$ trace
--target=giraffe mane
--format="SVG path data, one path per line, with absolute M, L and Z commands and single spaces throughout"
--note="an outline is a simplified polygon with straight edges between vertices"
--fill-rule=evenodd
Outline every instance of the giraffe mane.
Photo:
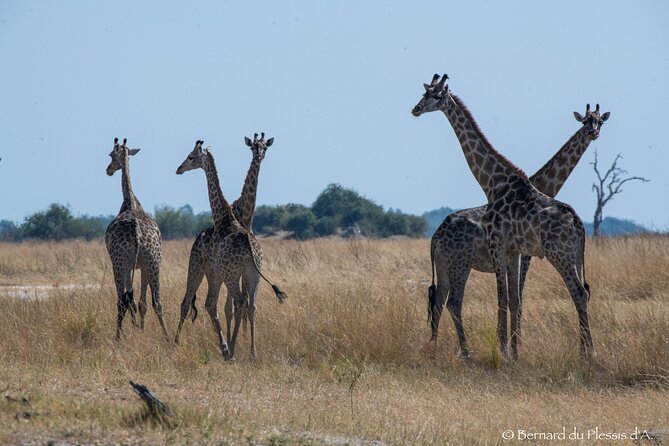
M 464 103 L 457 95 L 451 93 L 451 96 L 471 124 L 474 131 L 482 142 L 490 152 L 495 154 L 500 162 L 508 167 L 522 178 L 529 181 L 527 174 L 514 164 L 507 158 L 495 149 L 480 128 L 477 122 L 468 108 Z
M 223 201 L 224 206 L 229 207 L 232 213 L 230 204 L 227 199 L 226 199 L 220 186 L 220 181 L 217 170 L 213 154 L 212 154 L 211 150 L 207 149 L 205 154 L 210 158 L 211 162 L 211 168 L 213 172 L 213 176 L 214 180 L 218 186 L 221 191 L 221 197 Z

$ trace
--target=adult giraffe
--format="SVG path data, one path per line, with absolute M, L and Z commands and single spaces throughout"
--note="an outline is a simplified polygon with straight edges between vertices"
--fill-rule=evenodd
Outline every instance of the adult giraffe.
M 130 310 L 132 320 L 134 325 L 137 306 L 134 300 L 133 281 L 135 268 L 141 270 L 141 297 L 139 307 L 140 325 L 143 330 L 146 310 L 147 285 L 151 287 L 152 303 L 165 337 L 170 338 L 164 321 L 162 306 L 160 300 L 160 282 L 159 277 L 162 252 L 160 231 L 157 224 L 144 210 L 132 190 L 129 163 L 129 157 L 138 153 L 140 149 L 129 149 L 126 144 L 128 139 L 123 139 L 123 144 L 118 144 L 118 138 L 114 138 L 114 148 L 110 152 L 111 161 L 106 170 L 107 175 L 111 176 L 118 170 L 122 170 L 122 187 L 123 201 L 120 211 L 107 228 L 105 238 L 107 249 L 111 259 L 118 298 L 116 340 L 121 338 L 122 324 L 126 311 Z
M 459 210 L 447 216 L 432 236 L 431 247 L 432 283 L 428 292 L 429 299 L 428 314 L 432 332 L 431 341 L 436 341 L 440 317 L 445 303 L 453 320 L 463 356 L 468 358 L 469 352 L 462 321 L 462 306 L 465 288 L 471 269 L 491 273 L 495 272 L 481 222 L 486 206 Z M 588 103 L 584 116 L 574 111 L 575 120 L 582 123 L 581 128 L 533 175 L 528 179 L 541 192 L 550 197 L 556 196 L 592 141 L 598 138 L 603 124 L 609 117 L 609 112 L 600 115 L 599 106 L 593 111 Z M 522 256 L 519 281 L 519 313 L 522 318 L 522 306 L 524 282 L 531 260 L 531 256 Z M 435 272 L 438 280 L 435 286 Z
M 444 112 L 457 136 L 469 167 L 489 201 L 481 219 L 481 224 L 488 242 L 488 248 L 496 276 L 498 296 L 498 341 L 503 354 L 507 353 L 507 327 L 508 311 L 511 311 L 511 348 L 514 359 L 518 356 L 518 339 L 520 335 L 520 298 L 519 291 L 520 255 L 546 257 L 563 278 L 578 312 L 582 356 L 591 357 L 593 345 L 589 324 L 588 311 L 589 292 L 584 271 L 585 229 L 581 220 L 570 206 L 545 195 L 533 186 L 526 174 L 493 148 L 460 98 L 451 94 L 445 82 L 448 77 L 435 75 L 429 85 L 425 84 L 425 94 L 411 112 L 415 117 L 427 112 L 440 110 Z

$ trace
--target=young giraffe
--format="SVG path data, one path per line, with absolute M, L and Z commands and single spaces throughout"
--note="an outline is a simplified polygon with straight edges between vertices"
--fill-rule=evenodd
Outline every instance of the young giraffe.
M 260 260 L 258 255 L 259 245 L 255 237 L 237 221 L 231 207 L 222 194 L 213 156 L 210 150 L 202 148 L 203 141 L 198 140 L 194 148 L 177 170 L 177 175 L 198 168 L 204 169 L 207 181 L 209 199 L 214 220 L 214 230 L 201 232 L 202 242 L 203 272 L 208 282 L 208 292 L 205 306 L 218 336 L 222 354 L 226 360 L 233 357 L 245 300 L 240 289 L 240 276 L 249 291 L 248 314 L 251 332 L 251 357 L 256 358 L 255 331 L 255 298 L 258 285 L 261 278 L 270 284 L 280 303 L 286 298 L 285 294 L 262 274 Z M 235 324 L 229 347 L 224 338 L 217 309 L 220 287 L 224 283 L 235 307 Z M 189 280 L 186 293 L 181 305 L 181 313 L 175 341 L 178 342 L 183 323 L 192 305 L 196 289 L 190 267 L 197 268 L 198 259 L 194 259 L 192 250 L 189 265 Z
M 464 357 L 468 357 L 469 353 L 462 323 L 462 305 L 465 287 L 471 268 L 483 272 L 494 272 L 494 268 L 481 222 L 486 206 L 482 206 L 461 210 L 448 215 L 433 235 L 431 243 L 432 282 L 428 294 L 429 298 L 428 315 L 432 331 L 431 341 L 435 341 L 437 337 L 439 321 L 445 302 L 455 325 L 461 351 Z M 553 157 L 530 178 L 530 182 L 541 192 L 550 197 L 555 197 L 593 140 L 597 139 L 604 122 L 609 118 L 609 112 L 600 115 L 598 103 L 595 110 L 591 111 L 588 103 L 585 116 L 574 111 L 575 119 L 584 125 L 567 141 Z M 522 317 L 522 301 L 524 284 L 531 257 L 522 256 L 519 283 L 519 313 Z M 435 286 L 435 268 L 439 285 Z
M 235 218 L 248 230 L 252 233 L 252 223 L 254 215 L 260 166 L 264 158 L 267 148 L 273 144 L 274 138 L 269 138 L 266 142 L 264 132 L 259 139 L 256 132 L 253 141 L 249 137 L 244 138 L 246 145 L 252 150 L 252 159 L 240 197 L 232 203 L 232 208 Z M 206 261 L 204 254 L 204 240 L 211 238 L 210 232 L 214 230 L 213 226 L 199 234 L 192 246 L 189 262 L 187 285 L 187 293 L 192 293 L 191 309 L 193 322 L 197 318 L 196 299 L 196 292 L 204 278 L 204 265 Z M 232 294 L 228 293 L 224 309 L 226 318 L 227 342 L 231 342 L 231 329 L 233 313 L 233 303 Z M 248 292 L 244 281 L 241 290 L 245 301 L 243 313 L 248 317 Z M 261 248 L 258 244 L 258 264 L 261 265 L 263 256 Z M 243 318 L 243 325 L 245 331 L 247 318 Z
M 134 325 L 137 307 L 134 301 L 133 284 L 134 270 L 138 268 L 141 272 L 141 297 L 139 307 L 140 325 L 143 330 L 146 310 L 146 300 L 147 286 L 151 286 L 152 303 L 165 337 L 170 338 L 163 317 L 163 312 L 160 300 L 160 285 L 161 239 L 160 231 L 156 223 L 146 213 L 132 191 L 129 168 L 129 156 L 134 156 L 141 149 L 128 149 L 125 138 L 121 146 L 115 137 L 113 150 L 110 154 L 111 161 L 106 170 L 107 175 L 112 176 L 117 170 L 122 169 L 122 184 L 123 202 L 118 215 L 108 226 L 105 237 L 107 249 L 111 259 L 118 298 L 116 340 L 120 340 L 123 319 L 127 310 L 130 310 L 132 320 Z
M 571 207 L 538 191 L 523 172 L 493 148 L 481 131 L 467 108 L 457 96 L 451 94 L 445 82 L 448 77 L 435 75 L 430 85 L 425 84 L 426 93 L 412 111 L 413 116 L 441 109 L 446 115 L 457 136 L 469 167 L 489 200 L 481 221 L 496 276 L 498 295 L 498 341 L 503 353 L 507 353 L 507 311 L 511 311 L 511 345 L 513 358 L 517 358 L 518 339 L 520 335 L 520 310 L 519 283 L 520 255 L 546 257 L 561 275 L 575 304 L 579 316 L 581 353 L 587 358 L 592 354 L 593 346 L 588 317 L 589 290 L 585 280 L 584 264 L 585 232 L 583 223 Z

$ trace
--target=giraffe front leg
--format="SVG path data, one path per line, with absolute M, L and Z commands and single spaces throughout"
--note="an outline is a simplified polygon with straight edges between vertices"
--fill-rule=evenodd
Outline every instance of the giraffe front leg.
M 490 246 L 491 256 L 495 270 L 496 278 L 498 301 L 498 312 L 497 335 L 500 350 L 504 356 L 508 355 L 507 335 L 508 293 L 506 255 L 506 250 L 504 246 L 495 242 L 491 237 Z
M 230 292 L 233 298 L 234 308 L 234 326 L 232 336 L 230 342 L 230 348 L 231 356 L 234 356 L 235 351 L 236 347 L 236 342 L 241 324 L 242 319 L 244 315 L 243 312 L 244 304 L 242 295 L 238 285 L 234 289 L 234 284 L 230 284 L 229 292 Z
M 205 304 L 205 307 L 209 315 L 216 333 L 219 339 L 219 343 L 222 355 L 225 360 L 229 360 L 232 356 L 225 339 L 223 335 L 222 329 L 218 313 L 217 307 L 221 282 L 219 281 L 210 281 L 208 292 Z
M 520 254 L 509 254 L 507 261 L 507 276 L 509 303 L 509 307 L 511 319 L 511 331 L 510 338 L 512 359 L 518 360 L 518 347 L 520 339 L 520 296 L 519 285 L 520 263 Z
M 233 294 L 229 288 L 227 291 L 226 300 L 224 308 L 224 311 L 226 319 L 226 338 L 229 344 L 231 342 L 232 332 L 233 307 L 233 301 L 234 299 Z

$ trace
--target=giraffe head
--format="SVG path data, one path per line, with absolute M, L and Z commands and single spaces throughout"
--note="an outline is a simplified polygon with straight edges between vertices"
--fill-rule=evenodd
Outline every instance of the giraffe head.
M 587 127 L 589 137 L 593 140 L 597 139 L 601 128 L 603 124 L 610 116 L 610 112 L 606 112 L 600 116 L 600 107 L 598 103 L 594 111 L 589 110 L 591 105 L 587 104 L 586 108 L 585 117 L 578 112 L 574 112 L 575 119 Z
M 178 168 L 176 172 L 179 175 L 184 173 L 184 172 L 200 168 L 204 168 L 205 156 L 206 152 L 210 149 L 203 149 L 203 145 L 204 141 L 200 140 L 197 140 L 194 148 L 187 157 Z
M 244 139 L 245 143 L 251 150 L 253 154 L 253 159 L 259 162 L 263 160 L 265 155 L 266 150 L 270 147 L 273 143 L 274 138 L 270 138 L 265 141 L 264 131 L 261 135 L 260 139 L 258 139 L 258 135 L 256 132 L 254 135 L 254 139 L 252 140 L 246 136 Z
M 133 156 L 138 153 L 141 149 L 129 149 L 126 144 L 127 142 L 127 138 L 124 138 L 122 146 L 118 141 L 118 138 L 114 138 L 114 146 L 112 150 L 109 155 L 111 159 L 110 163 L 106 169 L 107 175 L 111 176 L 118 170 L 124 167 L 128 155 L 129 156 Z
M 424 113 L 441 110 L 445 99 L 448 95 L 448 85 L 445 83 L 448 78 L 447 74 L 443 75 L 440 80 L 438 74 L 435 74 L 430 84 L 424 84 L 425 92 L 423 96 L 416 106 L 412 110 L 412 114 L 417 117 Z

